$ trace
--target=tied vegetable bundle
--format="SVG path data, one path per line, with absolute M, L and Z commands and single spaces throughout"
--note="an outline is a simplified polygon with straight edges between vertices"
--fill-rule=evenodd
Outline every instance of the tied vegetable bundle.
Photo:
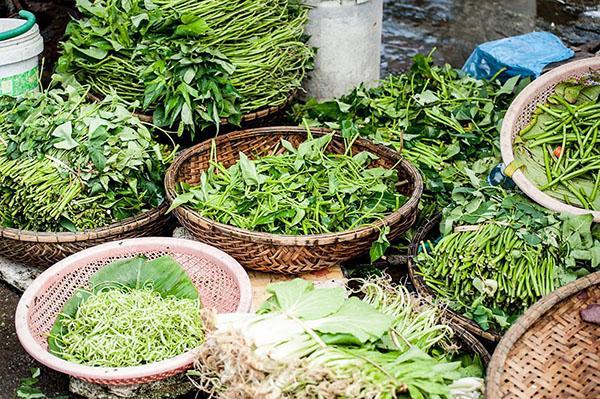
M 16 102 L 11 98 L 0 98 L 0 218 L 3 226 L 36 231 L 78 231 L 102 227 L 158 206 L 163 202 L 162 177 L 173 156 L 153 140 L 148 129 L 114 98 L 110 97 L 99 103 L 86 103 L 86 88 L 69 86 L 63 90 L 52 89 L 42 93 L 30 93 Z
M 455 189 L 452 195 L 454 204 L 445 208 L 440 230 L 442 234 L 441 239 L 421 245 L 421 252 L 416 259 L 417 272 L 431 290 L 454 310 L 477 322 L 483 330 L 493 329 L 499 331 L 507 329 L 514 320 L 541 297 L 568 283 L 600 267 L 600 229 L 592 226 L 592 216 L 557 216 L 529 201 L 521 195 L 507 192 L 498 187 L 480 185 L 479 187 L 463 187 Z
M 344 397 L 361 399 L 406 397 L 417 398 L 475 399 L 481 397 L 483 370 L 479 358 L 466 354 L 460 355 L 457 346 L 452 343 L 452 330 L 439 320 L 440 310 L 413 297 L 404 287 L 392 285 L 387 279 L 363 281 L 360 290 L 363 300 L 353 297 L 347 298 L 344 288 L 315 288 L 311 282 L 299 279 L 288 282 L 270 284 L 266 289 L 271 295 L 256 314 L 231 314 L 208 317 L 206 342 L 200 349 L 195 372 L 190 373 L 199 388 L 217 397 L 230 398 L 317 398 L 330 399 Z
M 433 66 L 431 56 L 417 55 L 410 70 L 403 74 L 390 76 L 381 82 L 378 87 L 370 89 L 360 86 L 338 100 L 319 103 L 313 100 L 295 107 L 293 116 L 298 122 L 304 118 L 312 125 L 323 125 L 350 134 L 358 134 L 399 150 L 406 159 L 419 168 L 425 179 L 425 190 L 422 202 L 423 214 L 427 215 L 448 204 L 450 194 L 455 186 L 469 180 L 461 172 L 465 164 L 470 165 L 483 158 L 497 156 L 499 131 L 503 117 L 515 95 L 526 85 L 527 81 L 519 81 L 517 77 L 502 83 L 497 80 L 477 80 L 448 65 L 441 67 Z
M 172 358 L 195 348 L 204 341 L 204 332 L 200 315 L 200 301 L 196 287 L 181 265 L 168 255 L 151 261 L 141 257 L 114 262 L 102 268 L 91 276 L 88 287 L 78 289 L 65 305 L 56 320 L 50 333 L 48 341 L 50 352 L 68 361 L 95 367 L 129 367 L 152 363 Z
M 330 154 L 326 150 L 334 135 L 330 134 L 317 138 L 310 137 L 296 148 L 286 140 L 281 140 L 281 151 L 273 151 L 276 155 L 261 156 L 251 160 L 242 152 L 239 161 L 227 168 L 216 160 L 216 150 L 213 146 L 210 167 L 200 175 L 200 185 L 193 186 L 182 182 L 178 188 L 179 192 L 170 209 L 186 204 L 203 216 L 211 220 L 249 230 L 284 235 L 304 235 L 348 231 L 382 219 L 406 203 L 407 198 L 398 191 L 399 187 L 409 181 L 399 181 L 396 170 L 370 166 L 378 157 L 366 151 L 350 156 L 351 143 L 347 143 L 346 154 Z M 390 228 L 386 227 L 381 230 L 380 238 L 371 249 L 372 258 L 379 258 L 388 246 L 385 236 Z
M 539 104 L 529 125 L 523 129 L 515 140 L 515 161 L 524 166 L 524 173 L 538 188 L 553 197 L 568 204 L 587 209 L 600 211 L 600 83 L 599 76 L 592 76 L 559 83 L 545 104 Z
M 77 6 L 85 18 L 69 23 L 57 71 L 75 75 L 78 80 L 90 85 L 95 96 L 106 96 L 115 92 L 131 106 L 153 114 L 154 123 L 159 126 L 178 129 L 179 135 L 186 129 L 193 133 L 196 127 L 218 126 L 222 117 L 234 124 L 239 124 L 242 113 L 283 104 L 291 94 L 299 88 L 306 71 L 312 61 L 313 49 L 307 46 L 303 32 L 308 10 L 298 2 L 285 0 L 206 0 L 200 1 L 184 0 L 77 0 Z

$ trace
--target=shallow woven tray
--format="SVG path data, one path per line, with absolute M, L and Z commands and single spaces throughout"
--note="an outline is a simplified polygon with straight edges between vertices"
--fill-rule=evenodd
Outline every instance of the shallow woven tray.
M 437 239 L 440 235 L 439 230 L 439 226 L 442 216 L 438 214 L 420 227 L 410 244 L 408 260 L 408 268 L 409 276 L 417 292 L 424 297 L 433 299 L 437 296 L 425 283 L 422 276 L 417 274 L 418 269 L 414 258 L 418 255 L 420 244 L 424 241 Z M 445 312 L 452 323 L 458 325 L 473 334 L 489 341 L 496 342 L 500 340 L 502 334 L 493 330 L 484 331 L 477 323 L 454 311 L 446 306 Z
M 189 240 L 160 237 L 117 241 L 90 248 L 62 260 L 44 272 L 30 285 L 21 298 L 16 311 L 15 324 L 19 340 L 27 352 L 41 363 L 53 369 L 91 383 L 109 385 L 132 385 L 161 380 L 180 373 L 190 368 L 196 358 L 196 352 L 192 350 L 171 359 L 142 366 L 115 368 L 85 366 L 66 361 L 49 353 L 47 349 L 47 336 L 65 303 L 79 287 L 87 287 L 91 276 L 98 270 L 115 261 L 143 255 L 150 259 L 155 259 L 161 256 L 170 255 L 179 262 L 189 275 L 198 289 L 203 307 L 221 312 L 250 312 L 252 297 L 252 289 L 248 275 L 234 259 L 221 251 L 208 245 Z
M 398 210 L 385 218 L 370 225 L 346 232 L 303 236 L 286 236 L 250 231 L 219 223 L 203 217 L 185 205 L 173 211 L 178 220 L 196 239 L 216 246 L 236 258 L 243 266 L 257 270 L 294 274 L 322 269 L 339 264 L 367 252 L 379 235 L 379 228 L 385 225 L 390 226 L 389 240 L 397 238 L 414 224 L 423 187 L 422 178 L 417 170 L 393 151 L 360 138 L 353 146 L 353 152 L 369 151 L 379 156 L 374 165 L 390 168 L 395 167 L 399 174 L 399 180 L 407 180 L 408 184 L 402 187 L 403 193 L 409 197 L 407 203 Z M 275 148 L 284 151 L 279 142 L 284 138 L 296 146 L 307 139 L 306 130 L 298 127 L 272 127 L 239 131 L 216 137 L 217 159 L 227 167 L 238 161 L 240 150 L 251 158 L 272 153 Z M 165 182 L 167 197 L 172 202 L 177 195 L 176 186 L 180 181 L 198 185 L 201 173 L 209 166 L 211 141 L 207 141 L 186 150 L 176 159 L 167 172 Z M 344 146 L 342 138 L 336 135 L 327 150 L 333 153 L 344 153 Z M 317 137 L 331 132 L 324 129 L 313 129 L 312 134 Z
M 600 71 L 600 57 L 594 57 L 568 63 L 556 68 L 537 79 L 527 86 L 514 100 L 508 110 L 503 121 L 500 140 L 502 158 L 505 165 L 509 165 L 514 159 L 512 143 L 514 139 L 524 127 L 528 125 L 538 104 L 544 103 L 553 92 L 556 84 L 574 77 L 581 77 L 587 75 L 592 71 Z M 538 189 L 534 184 L 530 182 L 521 170 L 516 170 L 511 177 L 521 190 L 533 200 L 539 204 L 554 211 L 575 214 L 593 214 L 595 222 L 600 222 L 600 211 L 592 211 L 566 204 L 552 197 Z
M 489 365 L 486 387 L 486 399 L 508 398 L 521 399 L 556 399 L 560 398 L 581 399 L 600 399 L 600 325 L 589 323 L 582 320 L 579 311 L 589 304 L 600 304 L 600 271 L 562 287 L 543 298 L 526 311 L 508 331 L 500 342 Z
M 250 112 L 242 115 L 241 120 L 242 124 L 261 120 L 279 113 L 281 111 L 291 104 L 297 94 L 294 92 L 288 96 L 288 98 L 281 105 L 269 107 Z M 133 112 L 134 115 L 143 122 L 153 123 L 153 116 L 143 113 Z M 101 97 L 92 93 L 87 93 L 90 100 L 98 102 L 101 101 Z M 223 117 L 220 121 L 220 125 L 229 125 L 229 120 Z
M 12 228 L 0 227 L 0 255 L 12 260 L 33 266 L 46 267 L 55 263 L 70 255 L 87 248 L 110 241 L 129 238 L 167 235 L 174 226 L 172 218 L 166 214 L 167 204 L 163 204 L 159 207 L 102 228 L 73 233 L 69 232 L 54 233 L 50 232 L 38 232 L 22 230 Z

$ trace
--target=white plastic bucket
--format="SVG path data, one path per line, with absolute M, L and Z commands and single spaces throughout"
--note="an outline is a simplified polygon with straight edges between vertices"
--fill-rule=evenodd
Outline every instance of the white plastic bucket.
M 38 90 L 38 77 L 39 73 L 38 62 L 38 57 L 42 52 L 44 47 L 43 40 L 40 34 L 38 25 L 34 24 L 28 31 L 16 37 L 5 40 L 0 40 L 0 95 L 18 96 L 32 90 Z M 13 29 L 25 23 L 23 19 L 14 19 L 2 18 L 0 21 L 0 32 L 5 32 Z
M 329 100 L 342 95 L 361 83 L 370 86 L 375 85 L 380 77 L 380 54 L 382 30 L 383 8 L 383 0 L 304 0 L 304 3 L 311 7 L 306 32 L 310 37 L 310 44 L 318 49 L 315 61 L 315 67 L 304 85 L 307 97 L 314 97 L 319 100 Z

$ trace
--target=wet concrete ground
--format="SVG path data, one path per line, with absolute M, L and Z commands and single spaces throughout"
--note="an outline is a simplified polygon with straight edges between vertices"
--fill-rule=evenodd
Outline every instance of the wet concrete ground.
M 477 43 L 528 32 L 537 29 L 549 30 L 559 35 L 568 45 L 577 46 L 594 41 L 600 41 L 600 6 L 597 0 L 437 0 L 386 0 L 384 30 L 384 45 L 382 51 L 382 70 L 383 74 L 399 72 L 410 66 L 412 56 L 420 52 L 427 52 L 436 47 L 435 59 L 439 62 L 448 62 L 457 67 L 461 66 Z M 21 378 L 29 377 L 30 367 L 40 367 L 21 348 L 15 333 L 13 316 L 19 297 L 17 293 L 4 284 L 0 282 L 0 399 L 13 399 Z M 66 377 L 42 367 L 42 373 L 40 386 L 50 399 L 59 394 L 67 394 L 68 381 Z M 40 23 L 46 36 L 57 33 L 56 23 L 64 23 L 67 16 L 64 7 L 50 8 L 47 1 L 38 1 L 46 10 Z M 35 7 L 36 0 L 27 0 L 28 6 Z

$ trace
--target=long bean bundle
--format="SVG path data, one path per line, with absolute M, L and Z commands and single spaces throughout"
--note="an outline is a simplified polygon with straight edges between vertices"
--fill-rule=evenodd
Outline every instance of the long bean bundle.
M 593 228 L 591 215 L 575 216 L 563 215 L 558 217 L 519 194 L 509 193 L 498 187 L 484 185 L 476 188 L 459 187 L 452 193 L 455 203 L 445 208 L 441 226 L 442 236 L 433 242 L 423 243 L 416 259 L 417 273 L 438 298 L 448 302 L 451 308 L 474 320 L 485 330 L 492 328 L 498 331 L 508 328 L 513 321 L 530 306 L 546 294 L 584 274 L 597 269 L 600 265 L 600 230 Z
M 549 98 L 546 104 L 539 104 L 530 124 L 521 131 L 515 147 L 515 158 L 525 166 L 524 172 L 541 190 L 562 201 L 585 209 L 600 210 L 600 81 L 597 76 L 584 78 L 560 83 Z
M 93 104 L 86 102 L 86 88 L 68 87 L 65 91 L 53 89 L 39 94 L 29 94 L 16 103 L 11 98 L 0 98 L 0 220 L 3 226 L 39 231 L 72 231 L 98 228 L 158 206 L 164 199 L 161 178 L 172 156 L 151 138 L 149 130 L 114 98 Z
M 243 0 L 230 1 L 218 0 L 135 0 L 124 2 L 117 0 L 98 0 L 91 3 L 85 0 L 78 0 L 78 6 L 84 15 L 84 19 L 70 23 L 59 64 L 59 71 L 75 74 L 77 78 L 90 84 L 94 93 L 103 96 L 115 91 L 132 106 L 141 108 L 144 112 L 153 112 L 154 122 L 160 126 L 179 127 L 180 134 L 186 126 L 193 131 L 196 126 L 218 125 L 221 118 L 228 118 L 231 123 L 239 123 L 241 113 L 284 103 L 290 94 L 299 88 L 313 55 L 313 49 L 307 46 L 303 32 L 308 10 L 295 1 Z

